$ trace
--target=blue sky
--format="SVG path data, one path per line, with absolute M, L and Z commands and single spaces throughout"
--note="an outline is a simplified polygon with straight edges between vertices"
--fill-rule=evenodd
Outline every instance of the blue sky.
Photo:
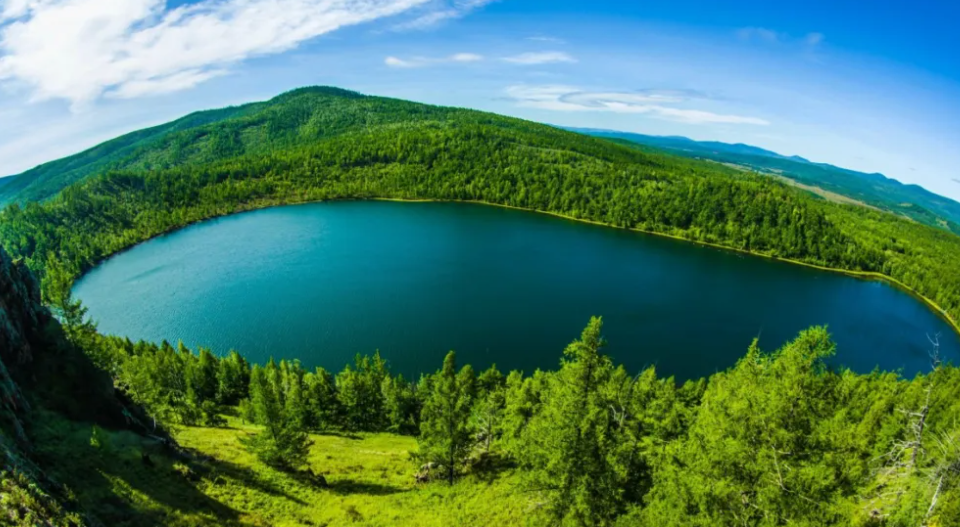
M 747 143 L 859 170 L 882 173 L 960 200 L 960 30 L 960 1 L 869 2 L 844 0 L 712 1 L 367 0 L 0 0 L 0 157 L 0 174 L 13 174 L 49 160 L 68 155 L 125 132 L 168 121 L 192 111 L 263 99 L 302 85 L 337 85 L 366 93 L 487 110 L 554 124 Z

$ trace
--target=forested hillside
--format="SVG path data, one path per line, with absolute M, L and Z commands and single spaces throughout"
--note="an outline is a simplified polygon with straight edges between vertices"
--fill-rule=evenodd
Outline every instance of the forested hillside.
M 253 112 L 263 105 L 256 103 L 250 105 L 198 112 L 167 124 L 134 132 L 112 140 L 75 155 L 41 165 L 18 175 L 0 179 L 0 204 L 4 205 L 14 201 L 22 203 L 46 199 L 54 195 L 68 185 L 114 166 L 122 166 L 124 160 L 156 145 L 165 137 L 178 131 L 186 130 Z
M 69 333 L 103 369 L 112 373 L 119 389 L 145 408 L 189 450 L 178 457 L 130 434 L 59 419 L 41 435 L 50 472 L 72 487 L 77 504 L 91 517 L 110 525 L 365 525 L 778 526 L 951 526 L 960 521 L 960 407 L 960 370 L 940 363 L 931 345 L 931 372 L 909 380 L 882 371 L 865 375 L 831 370 L 824 362 L 835 350 L 825 329 L 812 328 L 775 353 L 762 352 L 754 342 L 735 366 L 707 378 L 680 384 L 649 369 L 630 373 L 603 355 L 602 321 L 595 318 L 563 352 L 557 370 L 502 373 L 494 367 L 478 373 L 450 352 L 437 372 L 410 379 L 394 374 L 381 355 L 361 356 L 338 372 L 305 371 L 295 359 L 250 365 L 236 352 L 220 358 L 207 351 L 100 336 L 91 325 L 70 326 Z
M 869 174 L 841 168 L 829 164 L 817 163 L 795 156 L 784 156 L 768 150 L 741 144 L 731 144 L 708 141 L 696 141 L 682 137 L 666 137 L 593 129 L 573 129 L 582 133 L 653 147 L 687 157 L 716 161 L 771 175 L 786 177 L 799 183 L 829 192 L 912 219 L 924 224 L 949 230 L 960 235 L 960 202 L 933 193 L 917 185 L 905 184 L 877 173 Z
M 883 273 L 960 316 L 960 237 L 882 212 L 821 201 L 771 178 L 681 157 L 643 151 L 529 122 L 474 111 L 427 106 L 324 88 L 304 88 L 187 130 L 159 132 L 128 150 L 77 161 L 78 180 L 48 200 L 9 205 L 0 216 L 0 243 L 16 260 L 2 256 L 0 334 L 31 336 L 7 341 L 1 357 L 17 382 L 3 382 L 6 444 L 23 429 L 24 442 L 5 463 L 3 513 L 19 525 L 455 525 L 551 525 L 948 526 L 960 523 L 960 370 L 932 358 L 930 373 L 910 380 L 885 371 L 866 375 L 832 370 L 823 362 L 834 350 L 826 330 L 815 327 L 773 354 L 744 343 L 745 357 L 727 371 L 681 385 L 650 371 L 628 372 L 603 355 L 602 322 L 595 318 L 561 356 L 557 371 L 478 373 L 449 354 L 436 373 L 409 380 L 393 374 L 383 356 L 362 356 L 339 372 L 305 371 L 294 358 L 251 366 L 239 352 L 223 357 L 168 344 L 137 343 L 99 334 L 69 293 L 74 278 L 112 253 L 194 221 L 252 208 L 316 200 L 376 198 L 470 200 L 547 212 L 845 270 Z M 64 325 L 50 318 L 30 269 L 42 278 L 42 296 Z M 30 426 L 23 426 L 24 402 L 31 401 Z M 48 357 L 36 366 L 24 367 L 24 357 Z
M 72 185 L 50 201 L 9 206 L 0 217 L 0 241 L 14 256 L 23 257 L 36 272 L 54 274 L 46 283 L 63 289 L 79 274 L 106 256 L 145 239 L 204 218 L 267 205 L 314 200 L 384 198 L 474 200 L 560 214 L 834 268 L 880 273 L 898 280 L 943 308 L 955 321 L 960 313 L 960 278 L 954 262 L 960 261 L 960 237 L 876 211 L 824 202 L 777 181 L 710 163 L 662 154 L 644 152 L 534 123 L 468 110 L 435 107 L 324 88 L 307 88 L 284 94 L 250 114 L 164 136 L 154 147 L 142 149 L 119 168 Z

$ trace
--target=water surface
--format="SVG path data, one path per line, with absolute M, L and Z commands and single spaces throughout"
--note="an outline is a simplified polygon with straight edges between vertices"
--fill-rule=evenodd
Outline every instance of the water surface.
M 433 203 L 339 202 L 271 208 L 208 221 L 150 241 L 107 260 L 77 283 L 75 291 L 103 332 L 153 341 L 184 341 L 190 348 L 201 344 L 221 354 L 235 348 L 254 362 L 274 357 L 298 358 L 306 365 L 338 370 L 358 352 L 380 350 L 396 371 L 411 374 L 438 369 L 446 351 L 456 349 L 460 360 L 481 369 L 494 362 L 502 369 L 556 368 L 564 346 L 577 336 L 591 315 L 603 315 L 609 354 L 635 372 L 654 363 L 662 373 L 690 379 L 732 366 L 757 335 L 764 350 L 776 348 L 810 325 L 827 324 L 840 348 L 833 362 L 864 372 L 877 367 L 912 374 L 929 368 L 929 335 L 940 333 L 943 356 L 960 363 L 960 340 L 941 319 L 912 297 L 888 285 L 648 235 L 580 223 L 527 212 L 467 204 Z

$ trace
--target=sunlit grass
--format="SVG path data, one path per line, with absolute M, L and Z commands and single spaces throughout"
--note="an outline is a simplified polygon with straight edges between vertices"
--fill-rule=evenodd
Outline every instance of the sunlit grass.
M 309 469 L 327 479 L 326 489 L 305 474 L 293 475 L 265 466 L 243 448 L 238 438 L 257 430 L 231 418 L 228 428 L 183 428 L 175 432 L 178 442 L 191 453 L 193 460 L 180 460 L 153 441 L 128 432 L 94 432 L 94 427 L 46 416 L 40 425 L 40 454 L 47 459 L 46 467 L 56 467 L 50 476 L 72 483 L 70 490 L 82 505 L 110 526 L 169 525 L 252 525 L 265 526 L 406 525 L 447 527 L 453 525 L 543 525 L 542 494 L 525 489 L 514 470 L 468 474 L 451 487 L 441 482 L 416 485 L 414 475 L 418 467 L 410 454 L 417 449 L 415 438 L 390 434 L 312 435 L 313 445 L 308 459 Z M 149 462 L 142 459 L 142 452 L 149 453 Z

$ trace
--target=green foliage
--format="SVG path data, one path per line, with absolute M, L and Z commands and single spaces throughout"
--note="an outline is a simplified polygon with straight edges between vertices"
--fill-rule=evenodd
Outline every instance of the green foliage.
M 336 382 L 337 394 L 340 406 L 343 410 L 343 424 L 347 429 L 357 431 L 372 431 L 381 429 L 384 422 L 382 387 L 384 378 L 388 375 L 385 362 L 381 358 L 378 352 L 372 357 L 357 355 L 355 361 L 355 368 L 347 367 L 336 376 Z
M 304 378 L 306 403 L 309 410 L 309 416 L 308 421 L 309 425 L 320 430 L 328 429 L 339 424 L 342 413 L 339 402 L 334 377 L 322 368 L 317 368 L 314 373 L 307 373 Z
M 960 234 L 960 203 L 928 191 L 917 185 L 906 185 L 877 173 L 869 174 L 845 169 L 826 164 L 811 162 L 801 158 L 782 156 L 766 150 L 739 144 L 735 145 L 713 142 L 700 142 L 684 138 L 653 136 L 609 131 L 581 130 L 590 135 L 659 148 L 681 156 L 709 160 L 734 165 L 766 174 L 789 178 L 802 184 L 819 188 L 893 213 L 902 215 L 930 226 L 941 228 Z
M 4 525 L 23 527 L 48 526 L 53 527 L 71 527 L 83 524 L 80 515 L 73 512 L 67 512 L 60 503 L 37 486 L 33 478 L 23 472 L 16 470 L 11 471 L 3 470 L 0 474 L 0 509 L 3 513 Z
M 658 526 L 771 525 L 893 527 L 954 525 L 960 518 L 960 400 L 960 369 L 935 362 L 931 373 L 908 380 L 891 373 L 858 374 L 825 366 L 835 347 L 824 328 L 812 328 L 774 353 L 764 353 L 755 342 L 733 368 L 677 387 L 673 379 L 659 379 L 653 367 L 633 376 L 602 355 L 601 320 L 592 319 L 579 339 L 565 349 L 559 371 L 502 375 L 494 366 L 478 375 L 467 365 L 458 371 L 452 351 L 439 372 L 421 377 L 416 386 L 390 374 L 382 357 L 359 357 L 337 377 L 348 380 L 338 384 L 327 371 L 305 372 L 297 361 L 273 361 L 252 367 L 238 413 L 251 425 L 235 430 L 181 428 L 180 437 L 235 435 L 249 458 L 296 478 L 298 493 L 314 495 L 300 485 L 315 485 L 300 467 L 324 471 L 330 484 L 329 467 L 349 463 L 329 455 L 330 439 L 307 434 L 310 429 L 351 429 L 362 404 L 381 409 L 380 417 L 360 423 L 406 433 L 420 432 L 416 457 L 451 483 L 451 504 L 471 511 L 470 500 L 485 499 L 482 514 L 450 520 L 462 524 L 482 524 L 496 517 L 533 524 Z M 204 359 L 182 346 L 136 344 L 110 337 L 97 337 L 100 345 L 115 346 L 99 353 L 117 371 L 119 387 L 177 424 L 223 424 L 217 397 L 224 361 L 239 363 L 236 357 Z M 378 495 L 363 508 L 352 504 L 330 523 L 366 521 L 369 514 L 407 519 L 412 511 L 431 510 L 430 519 L 447 518 L 435 505 L 436 488 L 430 484 L 400 500 Z M 86 427 L 81 442 L 104 467 L 129 448 L 106 429 Z M 206 487 L 220 499 L 249 511 L 245 496 L 264 488 L 263 482 L 230 480 L 214 473 Z M 272 508 L 272 498 L 254 507 L 270 510 L 271 522 L 286 522 L 306 505 Z M 416 464 L 400 462 L 381 478 L 403 477 L 412 486 Z M 358 436 L 335 436 L 353 456 L 386 454 L 356 450 Z M 171 468 L 184 482 L 206 477 L 176 461 Z M 219 459 L 236 441 L 205 443 L 206 452 Z M 193 394 L 203 394 L 212 370 L 217 381 L 212 399 L 197 400 Z M 354 477 L 363 477 L 365 468 L 347 465 Z M 341 397 L 341 388 L 364 396 Z M 311 448 L 316 440 L 323 440 L 324 449 Z M 225 473 L 236 479 L 236 466 Z
M 452 486 L 457 472 L 463 466 L 473 444 L 472 430 L 469 425 L 470 410 L 473 397 L 471 393 L 475 388 L 473 370 L 465 367 L 457 374 L 455 352 L 451 351 L 447 354 L 441 370 L 435 374 L 431 392 L 426 396 L 421 417 L 419 445 L 419 454 L 426 461 L 434 464 L 445 473 L 445 478 Z
M 50 281 L 48 298 L 60 297 L 72 278 L 110 255 L 143 240 L 202 219 L 273 204 L 336 199 L 378 198 L 472 200 L 548 212 L 848 270 L 877 272 L 896 279 L 942 306 L 955 319 L 960 318 L 960 278 L 952 267 L 960 258 L 960 237 L 879 211 L 825 202 L 771 178 L 730 169 L 721 165 L 639 150 L 529 122 L 469 110 L 441 108 L 326 89 L 307 89 L 289 93 L 218 122 L 170 134 L 109 165 L 114 168 L 72 184 L 47 202 L 8 206 L 0 219 L 0 243 L 36 271 L 67 277 Z M 239 141 L 243 148 L 222 146 Z
M 246 396 L 250 380 L 250 367 L 247 361 L 238 353 L 232 350 L 227 357 L 220 360 L 216 375 L 216 402 L 225 405 L 235 405 Z
M 284 378 L 284 370 L 271 361 L 264 369 L 255 364 L 251 372 L 250 397 L 254 415 L 257 423 L 263 426 L 263 430 L 241 440 L 247 448 L 266 464 L 287 469 L 297 469 L 305 464 L 310 445 L 310 441 L 302 426 L 297 409 L 285 404 L 293 399 L 290 395 L 296 392 L 296 388 L 284 392 L 283 383 L 289 382 L 290 378 Z
M 415 434 L 419 427 L 420 404 L 414 387 L 401 376 L 394 377 L 384 376 L 381 387 L 387 430 L 391 432 L 405 434 Z
M 478 391 L 471 417 L 471 427 L 475 430 L 477 443 L 482 446 L 484 452 L 489 454 L 494 444 L 499 444 L 503 429 L 503 420 L 506 404 L 506 380 L 500 371 L 493 365 L 482 373 L 477 380 Z
M 524 378 L 520 372 L 514 371 L 507 376 L 505 384 L 505 405 L 501 427 L 501 440 L 505 451 L 517 459 L 522 455 L 524 444 L 522 440 L 523 434 L 533 417 L 539 409 L 543 390 L 544 375 L 539 371 L 535 373 L 533 377 Z
M 442 516 L 446 524 L 518 523 L 584 525 L 779 525 L 942 526 L 960 524 L 960 369 L 944 365 L 909 381 L 891 373 L 858 374 L 828 369 L 822 361 L 834 348 L 824 328 L 811 329 L 777 352 L 764 354 L 755 343 L 735 368 L 679 386 L 650 369 L 634 376 L 602 355 L 601 322 L 596 318 L 566 350 L 559 371 L 503 375 L 494 368 L 477 375 L 469 365 L 457 371 L 453 352 L 435 375 L 423 375 L 416 384 L 392 375 L 381 356 L 361 356 L 335 376 L 321 369 L 307 373 L 296 360 L 250 367 L 236 352 L 220 359 L 208 351 L 101 336 L 69 294 L 72 279 L 108 255 L 156 235 L 201 219 L 266 205 L 328 199 L 380 198 L 474 200 L 559 214 L 849 270 L 874 271 L 900 280 L 956 315 L 960 314 L 960 245 L 956 236 L 873 210 L 826 203 L 767 178 L 696 161 L 640 151 L 519 120 L 464 110 L 433 107 L 325 89 L 307 89 L 211 118 L 205 124 L 124 139 L 100 165 L 96 152 L 72 160 L 72 176 L 36 178 L 38 193 L 81 178 L 48 202 L 10 206 L 0 216 L 0 243 L 43 276 L 43 296 L 65 324 L 63 346 L 82 350 L 113 377 L 118 389 L 163 425 L 189 425 L 179 433 L 239 438 L 247 449 L 228 454 L 246 463 L 282 468 L 283 479 L 296 477 L 298 467 L 341 463 L 311 448 L 310 430 L 419 432 L 420 457 L 441 467 L 452 487 L 442 492 L 431 486 L 405 497 L 374 497 L 363 506 L 317 495 L 297 481 L 295 493 L 344 506 L 329 522 L 365 521 L 372 515 L 380 525 L 412 518 L 407 508 L 449 499 L 470 516 Z M 143 494 L 99 473 L 106 466 L 136 482 L 159 481 L 185 493 L 174 481 L 130 469 L 128 446 L 111 445 L 126 465 L 110 465 L 112 456 L 76 456 L 54 450 L 67 434 L 55 430 L 39 445 L 73 480 L 120 492 L 128 502 L 140 503 Z M 306 523 L 281 514 L 310 504 L 269 508 L 282 493 L 258 480 L 243 482 L 228 468 L 229 492 L 206 482 L 205 491 L 244 510 L 271 508 L 262 524 Z M 239 431 L 192 428 L 223 423 L 223 406 L 236 404 L 250 426 Z M 196 515 L 174 513 L 143 524 L 211 522 L 209 503 Z M 382 479 L 405 477 L 411 490 L 414 466 L 396 461 Z M 68 396 L 84 393 L 63 375 L 48 386 Z M 92 429 L 81 427 L 72 450 L 89 453 Z M 214 457 L 237 442 L 205 444 Z M 252 506 L 243 499 L 250 493 L 271 495 Z M 90 490 L 93 502 L 117 500 Z M 507 469 L 479 461 L 500 458 Z M 157 508 L 169 511 L 177 501 L 169 499 Z M 389 503 L 393 510 L 378 511 L 376 503 Z M 82 179 L 108 165 L 110 171 Z M 185 469 L 177 476 L 199 477 Z
M 523 438 L 525 445 L 520 458 L 523 464 L 530 467 L 535 486 L 553 490 L 552 511 L 557 520 L 577 525 L 609 525 L 624 507 L 623 500 L 637 447 L 623 435 L 629 425 L 621 421 L 622 417 L 611 410 L 611 405 L 621 402 L 606 397 L 603 388 L 613 380 L 614 369 L 609 359 L 600 353 L 603 343 L 601 336 L 602 321 L 593 317 L 580 339 L 566 347 L 560 371 L 550 377 L 543 397 L 545 402 L 524 431 Z

